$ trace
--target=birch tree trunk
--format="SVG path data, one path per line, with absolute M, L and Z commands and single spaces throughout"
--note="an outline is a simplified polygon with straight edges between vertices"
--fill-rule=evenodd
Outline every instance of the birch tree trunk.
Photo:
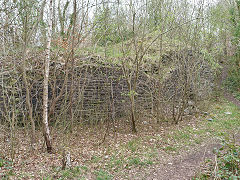
M 44 125 L 43 132 L 47 148 L 47 152 L 50 153 L 52 152 L 52 145 L 51 140 L 49 127 L 48 122 L 48 86 L 49 72 L 50 54 L 51 43 L 52 33 L 52 17 L 53 19 L 52 13 L 53 11 L 52 0 L 50 0 L 49 3 L 49 14 L 48 23 L 47 42 L 46 50 L 45 69 L 44 75 L 43 94 L 43 127 Z

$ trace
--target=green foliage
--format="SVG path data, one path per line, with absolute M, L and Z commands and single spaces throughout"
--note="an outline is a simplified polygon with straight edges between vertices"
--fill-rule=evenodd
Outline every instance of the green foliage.
M 238 43 L 238 41 L 240 37 L 240 20 L 239 22 L 240 16 L 240 9 L 234 7 L 234 6 L 232 7 L 231 7 L 229 11 L 230 15 L 230 19 L 232 23 L 233 27 L 233 36 L 235 37 L 234 42 L 237 43 Z M 239 5 L 240 1 L 236 0 L 238 1 L 236 1 Z
M 7 170 L 6 173 L 5 172 L 1 178 L 4 180 L 4 179 L 8 180 L 6 179 L 11 179 L 10 177 L 15 175 L 12 165 L 14 164 L 12 162 L 0 157 L 0 170 L 3 169 Z
M 91 162 L 95 163 L 99 163 L 97 162 L 101 161 L 101 157 L 97 156 L 92 156 L 91 161 Z
M 203 49 L 202 48 L 201 52 L 206 60 L 208 61 L 209 65 L 211 65 L 211 68 L 215 70 L 221 69 L 219 68 L 222 66 L 219 65 L 218 60 L 212 55 L 214 54 L 207 51 L 209 50 Z
M 129 157 L 128 160 L 128 166 L 131 166 L 129 167 L 134 166 L 144 166 L 151 165 L 154 163 L 150 160 L 141 159 L 138 157 Z
M 83 176 L 83 174 L 89 169 L 85 166 L 77 166 L 75 167 L 63 170 L 62 171 L 61 167 L 54 167 L 53 170 L 55 179 L 57 176 L 59 180 L 69 179 L 73 179 L 75 178 L 82 179 L 80 178 L 84 179 Z M 52 177 L 48 177 L 45 179 L 52 179 Z
M 231 16 L 230 15 L 230 19 L 232 23 L 232 32 L 233 38 L 234 36 L 233 42 L 236 46 L 237 48 L 236 57 L 236 61 L 240 62 L 240 48 L 239 44 L 240 34 L 240 4 L 239 6 L 240 2 L 239 0 L 236 0 L 237 8 L 233 6 L 234 7 L 231 7 L 229 11 Z
M 239 44 L 240 34 L 240 0 L 236 0 L 236 6 L 238 7 L 233 6 L 229 9 L 230 19 L 230 20 L 232 24 L 232 28 L 233 44 L 235 44 L 236 48 L 235 56 L 234 56 L 230 62 L 230 67 L 229 77 L 226 83 L 226 84 L 228 87 L 235 95 L 237 97 L 240 99 L 240 88 L 239 90 L 240 84 L 240 48 Z
M 105 7 L 101 9 L 100 9 L 98 13 L 96 14 L 94 18 L 94 22 L 96 25 L 94 29 L 93 36 L 93 41 L 99 45 L 101 46 L 105 46 L 118 43 L 122 41 L 124 41 L 132 37 L 132 33 L 126 28 L 123 22 L 119 18 L 123 18 L 124 19 L 124 17 L 117 17 L 118 19 L 111 17 L 113 16 L 112 11 L 109 7 Z M 121 29 L 118 27 L 122 27 Z
M 160 25 L 161 24 L 162 16 L 161 10 L 163 5 L 162 6 L 162 1 L 158 1 L 155 0 L 151 1 L 150 0 L 149 7 L 149 20 L 151 25 L 156 27 Z
M 119 157 L 116 156 L 116 155 L 112 155 L 114 156 L 111 156 L 109 163 L 108 162 L 107 167 L 110 169 L 114 169 L 114 171 L 118 171 L 120 169 L 124 166 L 125 161 L 123 156 Z
M 4 160 L 2 159 L 0 159 L 0 168 L 4 166 Z
M 129 149 L 133 152 L 135 152 L 137 150 L 138 146 L 138 141 L 136 140 L 132 140 L 128 142 L 127 145 L 128 149 Z
M 138 157 L 130 157 L 129 160 L 129 164 L 130 166 L 135 165 L 141 165 L 142 163 L 141 159 Z
M 231 142 L 225 141 L 224 141 L 221 148 L 219 150 L 215 150 L 215 153 L 217 157 L 217 161 L 209 160 L 208 164 L 209 163 L 210 163 L 208 171 L 200 174 L 196 179 L 209 179 L 213 178 L 222 179 L 236 180 L 240 178 L 240 146 Z
M 96 171 L 95 173 L 97 177 L 95 178 L 98 180 L 111 180 L 112 179 L 112 175 L 109 174 L 109 173 L 102 170 L 98 170 L 100 171 Z
M 76 167 L 72 169 L 67 169 L 62 172 L 62 177 L 61 175 L 62 178 L 60 179 L 67 179 L 72 177 L 76 177 L 80 175 L 81 173 L 81 171 L 79 167 Z
M 219 162 L 219 170 L 216 175 L 222 179 L 230 178 L 231 179 L 236 179 L 240 178 L 240 146 L 230 143 L 226 143 L 220 150 L 216 152 Z
M 176 152 L 178 149 L 176 147 L 169 145 L 170 146 L 166 146 L 164 149 L 165 151 L 169 153 L 170 152 Z
M 0 168 L 4 167 L 6 169 L 12 169 L 12 162 L 7 160 L 3 158 L 0 158 Z
M 230 70 L 228 78 L 225 83 L 224 83 L 227 88 L 239 99 L 240 99 L 240 93 L 239 89 L 240 85 L 240 67 L 239 69 L 235 69 L 235 67 L 232 67 Z

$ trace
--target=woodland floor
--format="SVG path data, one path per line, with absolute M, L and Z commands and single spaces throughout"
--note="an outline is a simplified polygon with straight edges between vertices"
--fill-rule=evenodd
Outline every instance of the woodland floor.
M 106 131 L 106 124 L 102 124 L 97 126 L 76 125 L 73 133 L 66 132 L 63 128 L 59 127 L 51 129 L 54 145 L 55 153 L 49 155 L 46 151 L 40 130 L 38 133 L 38 142 L 31 146 L 29 134 L 22 129 L 18 129 L 15 134 L 14 148 L 11 148 L 11 142 L 7 134 L 9 134 L 8 130 L 0 126 L 0 179 L 96 179 L 101 180 L 114 179 L 118 180 L 123 179 L 128 179 L 171 180 L 191 179 L 202 170 L 205 160 L 214 158 L 213 150 L 220 147 L 222 140 L 234 137 L 237 142 L 240 143 L 240 107 L 237 100 L 225 91 L 222 91 L 225 93 L 217 95 L 212 99 L 203 103 L 201 110 L 202 113 L 186 118 L 177 125 L 171 125 L 164 123 L 158 124 L 149 118 L 137 122 L 138 134 L 132 134 L 129 128 L 131 123 L 124 119 L 115 124 L 116 133 L 112 124 L 104 142 L 102 143 L 103 138 Z M 61 170 L 61 166 L 63 148 L 68 150 L 71 154 L 72 165 L 72 169 Z M 11 149 L 14 149 L 14 160 L 11 160 Z M 213 121 L 209 121 L 210 117 Z
M 106 129 L 105 125 L 98 127 L 76 126 L 73 133 L 60 132 L 52 129 L 52 133 L 55 151 L 52 155 L 47 153 L 43 144 L 40 131 L 38 135 L 38 142 L 32 146 L 30 146 L 29 134 L 20 129 L 16 132 L 15 153 L 15 159 L 11 162 L 10 153 L 10 140 L 5 136 L 6 132 L 1 131 L 0 155 L 1 159 L 0 166 L 0 175 L 1 179 L 97 179 L 180 179 L 191 179 L 200 169 L 205 160 L 214 157 L 213 149 L 221 146 L 221 141 L 228 137 L 235 136 L 239 142 L 240 112 L 237 106 L 219 98 L 216 102 L 208 102 L 204 105 L 207 109 L 208 115 L 200 115 L 196 117 L 192 117 L 181 122 L 177 125 L 167 126 L 163 124 L 160 125 L 152 122 L 149 118 L 142 122 L 138 122 L 138 133 L 135 135 L 130 133 L 129 124 L 121 122 L 117 125 L 118 132 L 114 133 L 111 127 L 104 143 L 99 145 L 102 141 Z M 72 160 L 72 169 L 61 170 L 62 151 L 63 147 L 71 152 Z M 214 121 L 207 121 L 210 117 Z M 233 114 L 225 114 L 230 111 Z

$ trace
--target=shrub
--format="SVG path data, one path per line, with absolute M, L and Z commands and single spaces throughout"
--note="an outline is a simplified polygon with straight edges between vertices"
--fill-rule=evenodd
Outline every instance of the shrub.
M 218 150 L 215 150 L 216 158 L 217 156 L 216 160 L 208 160 L 209 164 L 207 170 L 203 173 L 202 173 L 196 178 L 194 179 L 221 179 L 223 180 L 228 179 L 235 180 L 240 179 L 240 146 L 233 143 L 225 142 L 222 147 Z

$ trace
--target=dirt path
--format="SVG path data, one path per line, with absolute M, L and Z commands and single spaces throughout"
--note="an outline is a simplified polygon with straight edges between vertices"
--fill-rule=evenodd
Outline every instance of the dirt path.
M 175 157 L 171 160 L 168 162 L 164 164 L 164 163 L 158 165 L 152 169 L 148 169 L 150 170 L 141 178 L 137 178 L 138 179 L 155 180 L 189 180 L 193 178 L 200 169 L 201 164 L 207 159 L 213 159 L 215 156 L 213 152 L 214 148 L 219 148 L 222 146 L 218 143 L 213 141 L 211 142 L 206 142 L 206 144 L 201 146 L 194 150 L 183 155 Z M 234 104 L 240 108 L 240 101 L 239 101 L 230 93 L 224 88 L 223 90 L 225 99 Z M 218 85 L 220 89 L 222 86 L 223 81 L 227 78 L 227 73 L 228 69 L 226 65 L 223 68 L 222 74 Z M 236 140 L 240 140 L 240 137 Z M 137 179 L 133 177 L 132 177 L 129 177 L 135 179 Z
M 207 159 L 211 159 L 214 158 L 214 153 L 213 155 L 212 151 L 214 148 L 218 148 L 221 146 L 220 145 L 216 143 L 212 143 L 214 144 L 203 145 L 199 147 L 197 149 L 190 153 L 185 155 L 185 156 L 180 155 L 176 157 L 175 157 L 170 161 L 169 162 L 160 164 L 155 167 L 150 169 L 145 172 L 144 176 L 140 178 L 133 177 L 129 177 L 130 179 L 159 180 L 190 180 L 200 168 L 201 164 Z
M 201 165 L 206 159 L 210 159 L 214 158 L 214 155 L 212 150 L 215 148 L 219 148 L 221 146 L 218 144 L 208 144 L 210 145 L 206 145 L 199 147 L 199 149 L 195 151 L 190 153 L 180 159 L 177 158 L 179 157 L 174 158 L 172 163 L 170 162 L 166 165 L 164 165 L 154 172 L 151 174 L 155 174 L 155 176 L 153 177 L 147 178 L 150 176 L 146 176 L 145 178 L 151 180 L 149 179 L 159 180 L 157 179 L 167 180 L 171 179 L 172 180 L 181 180 L 179 179 L 186 180 L 191 179 L 195 174 L 197 170 L 199 170 Z M 160 171 L 158 170 L 161 169 Z
M 173 157 L 171 160 L 167 161 L 169 162 L 161 163 L 142 172 L 139 169 L 139 172 L 132 175 L 128 177 L 128 179 L 132 179 L 151 180 L 190 180 L 197 174 L 195 173 L 200 171 L 201 166 L 205 161 L 207 159 L 214 159 L 215 155 L 213 153 L 213 149 L 217 147 L 217 149 L 221 147 L 221 145 L 217 143 L 211 143 L 203 145 L 202 145 L 198 147 L 190 152 L 186 152 L 184 156 L 183 154 Z

